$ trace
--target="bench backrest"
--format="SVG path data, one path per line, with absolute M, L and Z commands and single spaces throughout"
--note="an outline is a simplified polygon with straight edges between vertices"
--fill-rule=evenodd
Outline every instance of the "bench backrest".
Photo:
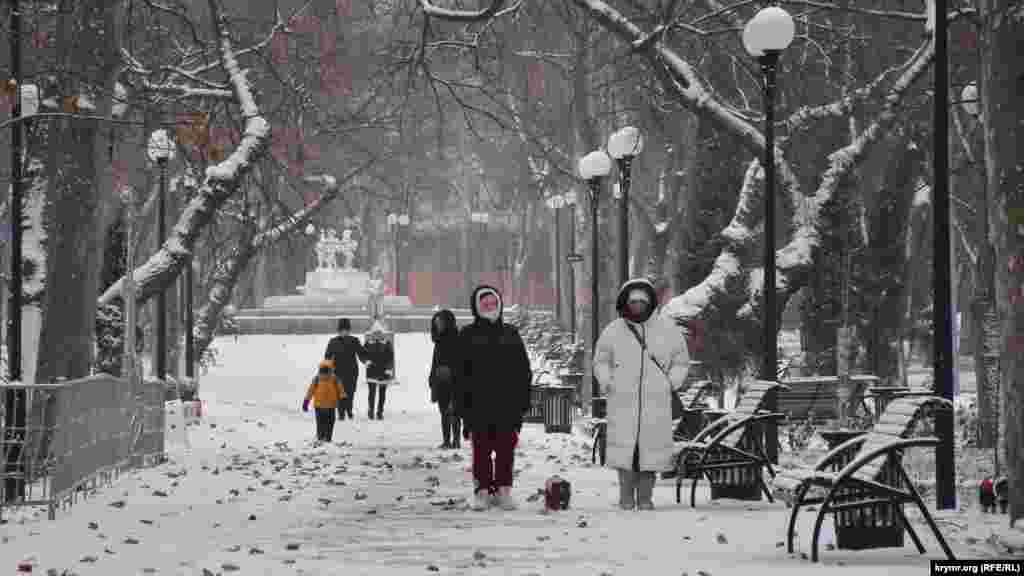
M 688 409 L 696 407 L 697 403 L 702 401 L 707 393 L 712 389 L 712 382 L 709 380 L 691 382 L 688 387 L 678 395 L 683 408 Z
M 866 438 L 860 449 L 861 453 L 880 448 L 894 441 L 908 437 L 912 433 L 917 422 L 931 414 L 933 410 L 944 409 L 952 410 L 952 403 L 945 399 L 937 396 L 920 396 L 912 397 L 896 398 L 886 407 L 879 420 L 868 433 Z M 875 479 L 880 475 L 886 464 L 886 458 L 879 458 L 865 466 L 858 472 L 858 476 Z
M 762 404 L 769 392 L 776 388 L 780 388 L 780 383 L 775 381 L 757 380 L 750 384 L 742 395 L 739 402 L 734 410 L 734 414 L 738 416 L 749 416 L 754 415 L 757 411 L 762 409 Z
M 817 419 L 835 418 L 838 394 L 839 380 L 838 376 L 816 376 L 784 379 L 783 383 L 790 389 L 777 392 L 777 411 L 786 414 L 790 420 L 803 420 L 809 418 L 813 415 Z

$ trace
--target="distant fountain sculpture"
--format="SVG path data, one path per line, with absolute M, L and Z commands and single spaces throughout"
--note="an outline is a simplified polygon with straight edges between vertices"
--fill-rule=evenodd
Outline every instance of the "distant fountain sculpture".
M 322 230 L 314 248 L 317 260 L 317 268 L 306 273 L 305 284 L 297 288 L 301 294 L 268 297 L 264 302 L 264 308 L 294 308 L 303 309 L 322 307 L 347 310 L 366 310 L 371 317 L 383 315 L 385 305 L 391 309 L 407 309 L 413 305 L 407 296 L 383 296 L 383 276 L 377 269 L 372 277 L 369 272 L 356 269 L 354 265 L 356 251 L 360 243 L 354 238 L 352 229 L 345 229 L 340 238 L 333 229 Z M 344 256 L 342 266 L 338 265 L 338 255 Z
M 345 259 L 343 270 L 350 271 L 355 270 L 353 263 L 358 242 L 352 238 L 352 232 L 349 228 L 343 231 L 341 240 L 338 243 L 338 249 L 343 255 Z

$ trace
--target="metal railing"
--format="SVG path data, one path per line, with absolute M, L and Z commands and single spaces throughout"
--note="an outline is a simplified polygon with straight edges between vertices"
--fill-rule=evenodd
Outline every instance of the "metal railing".
M 13 453 L 15 457 L 0 464 L 0 514 L 6 508 L 35 505 L 48 507 L 48 517 L 54 520 L 57 507 L 71 506 L 79 495 L 86 496 L 95 491 L 99 485 L 112 483 L 121 473 L 136 468 L 154 465 L 164 461 L 165 382 L 153 380 L 143 381 L 135 391 L 126 379 L 101 374 L 85 378 L 46 384 L 1 383 L 0 391 L 25 391 L 27 410 L 24 427 L 11 427 L 0 405 L 0 420 L 5 426 L 0 441 L 0 447 L 5 457 Z

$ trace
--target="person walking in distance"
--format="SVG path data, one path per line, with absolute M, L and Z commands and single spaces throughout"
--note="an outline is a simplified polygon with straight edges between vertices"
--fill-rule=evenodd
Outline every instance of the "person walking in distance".
M 620 316 L 605 327 L 597 343 L 593 363 L 593 371 L 607 399 L 607 441 L 606 464 L 617 469 L 620 488 L 619 506 L 623 509 L 650 510 L 654 508 L 652 496 L 657 472 L 670 470 L 673 449 L 671 407 L 670 397 L 684 385 L 689 367 L 689 356 L 684 336 L 671 318 L 655 311 L 657 299 L 653 285 L 645 279 L 634 279 L 625 283 L 619 291 L 616 308 Z
M 331 442 L 335 420 L 335 411 L 339 401 L 346 396 L 334 373 L 334 363 L 329 360 L 322 360 L 319 365 L 318 374 L 314 376 L 307 390 L 302 406 L 303 412 L 308 412 L 310 400 L 313 401 L 316 419 L 316 434 L 318 442 Z
M 358 379 L 358 362 L 365 362 L 366 356 L 365 350 L 359 339 L 351 335 L 351 321 L 347 318 L 338 319 L 337 335 L 329 341 L 323 359 L 334 361 L 335 373 L 342 385 L 347 396 L 338 405 L 338 420 L 345 420 L 346 416 L 350 419 L 354 418 L 353 411 L 354 398 Z
M 432 364 L 428 381 L 431 393 L 431 401 L 437 403 L 441 418 L 442 435 L 443 441 L 441 449 L 460 448 L 461 428 L 459 416 L 456 414 L 455 373 L 458 363 L 458 329 L 454 314 L 449 310 L 443 309 L 435 312 L 431 321 L 431 338 L 434 344 Z
M 458 345 L 460 360 L 455 379 L 458 392 L 456 411 L 463 423 L 463 437 L 472 441 L 472 468 L 474 480 L 473 509 L 485 510 L 493 503 L 506 510 L 516 509 L 517 505 L 511 494 L 513 482 L 514 454 L 524 417 L 530 406 L 530 387 L 532 372 L 525 346 L 516 327 L 503 323 L 501 295 L 496 288 L 482 284 L 472 292 L 471 305 L 474 321 L 460 330 Z
M 392 383 L 394 378 L 395 355 L 392 343 L 385 333 L 384 326 L 377 320 L 371 327 L 367 335 L 364 345 L 366 364 L 366 379 L 368 390 L 368 419 L 374 419 L 374 408 L 376 399 L 376 419 L 381 420 L 383 416 L 383 409 L 386 399 L 387 386 Z

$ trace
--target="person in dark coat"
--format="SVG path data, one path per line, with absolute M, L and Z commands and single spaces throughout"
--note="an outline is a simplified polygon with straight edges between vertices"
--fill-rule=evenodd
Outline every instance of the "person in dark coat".
M 366 372 L 366 379 L 368 390 L 368 419 L 374 419 L 374 408 L 376 399 L 376 419 L 381 420 L 383 416 L 383 409 L 386 399 L 386 392 L 388 385 L 394 382 L 395 355 L 392 342 L 385 333 L 384 327 L 379 321 L 375 321 L 368 332 L 364 343 Z
M 442 433 L 443 441 L 441 449 L 460 448 L 461 422 L 455 408 L 455 373 L 458 367 L 458 329 L 454 315 L 450 310 L 442 309 L 434 314 L 431 321 L 431 338 L 434 344 L 432 364 L 428 381 L 431 392 L 431 401 L 437 403 L 441 418 Z
M 359 339 L 351 335 L 351 321 L 347 318 L 341 318 L 338 322 L 338 334 L 330 340 L 325 351 L 324 358 L 333 361 L 335 366 L 335 374 L 340 381 L 346 393 L 346 398 L 339 403 L 338 410 L 338 419 L 354 418 L 353 411 L 354 397 L 358 379 L 358 361 L 366 362 L 366 352 Z
M 474 321 L 461 329 L 458 344 L 461 361 L 455 378 L 458 391 L 457 413 L 463 420 L 463 437 L 472 440 L 475 489 L 473 506 L 474 510 L 484 510 L 494 503 L 506 510 L 517 508 L 510 491 L 513 484 L 514 452 L 525 414 L 530 406 L 530 387 L 532 372 L 525 345 L 516 328 L 503 322 L 501 296 L 497 289 L 482 284 L 472 293 L 471 304 Z

